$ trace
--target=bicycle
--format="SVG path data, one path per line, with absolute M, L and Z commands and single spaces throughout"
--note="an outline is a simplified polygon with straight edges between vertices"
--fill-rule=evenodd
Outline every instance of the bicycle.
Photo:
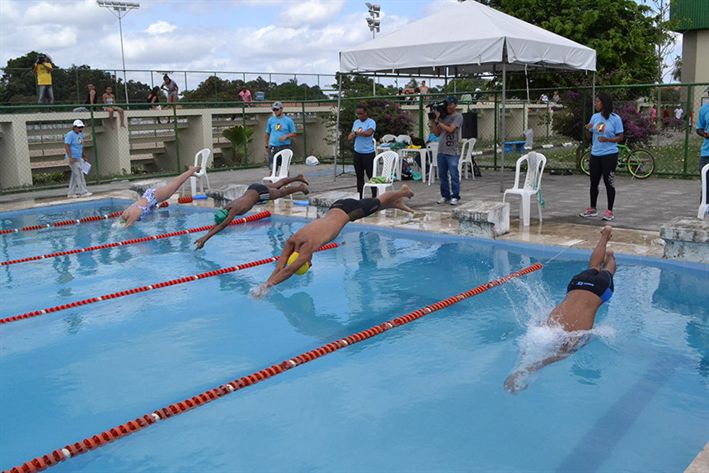
M 631 150 L 628 145 L 618 144 L 619 153 L 618 158 L 618 166 L 625 166 L 630 174 L 637 179 L 645 179 L 649 177 L 654 173 L 655 167 L 655 158 L 647 149 L 639 149 Z M 578 163 L 579 169 L 587 175 L 590 175 L 590 168 L 591 150 L 587 149 L 580 157 Z

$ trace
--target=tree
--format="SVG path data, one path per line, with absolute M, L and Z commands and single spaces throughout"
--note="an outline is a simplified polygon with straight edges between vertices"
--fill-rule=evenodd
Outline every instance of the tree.
M 313 100 L 327 98 L 318 86 L 309 86 L 305 84 L 300 84 L 294 79 L 278 84 L 266 81 L 261 76 L 254 80 L 245 82 L 239 79 L 231 81 L 222 79 L 216 76 L 210 76 L 193 90 L 183 92 L 183 96 L 185 101 L 225 101 L 232 102 L 241 100 L 238 94 L 241 88 L 246 87 L 253 92 L 264 92 L 267 101 L 284 100 Z
M 657 75 L 656 45 L 663 40 L 663 28 L 656 22 L 651 8 L 637 3 L 633 0 L 557 0 L 552 2 L 547 0 L 482 0 L 482 2 L 511 15 L 597 50 L 597 84 L 622 84 L 655 82 Z M 530 76 L 530 87 L 548 88 L 565 85 L 577 85 L 581 82 L 590 82 L 590 79 L 566 72 L 532 72 Z M 511 88 L 524 88 L 524 77 L 513 77 Z

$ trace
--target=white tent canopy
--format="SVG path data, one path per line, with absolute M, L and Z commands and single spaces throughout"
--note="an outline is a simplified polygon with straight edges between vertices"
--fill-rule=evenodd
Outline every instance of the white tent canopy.
M 440 74 L 445 67 L 454 68 L 457 74 L 490 71 L 491 65 L 505 63 L 509 65 L 508 69 L 523 68 L 527 65 L 594 71 L 596 67 L 596 51 L 590 48 L 474 1 L 442 6 L 440 12 L 409 24 L 397 31 L 370 41 L 354 49 L 340 53 L 340 71 L 345 73 L 362 72 L 435 73 Z
M 440 6 L 440 12 L 409 24 L 397 31 L 370 41 L 352 50 L 340 52 L 340 73 L 389 73 L 409 75 L 444 76 L 502 70 L 502 113 L 500 117 L 500 128 L 504 137 L 505 124 L 506 74 L 507 70 L 526 70 L 527 66 L 593 71 L 595 85 L 596 55 L 595 50 L 474 1 L 470 0 L 460 3 Z M 504 147 L 501 148 L 500 187 L 502 192 L 505 157 Z M 339 82 L 337 126 L 339 131 L 339 102 L 341 98 L 341 76 Z M 337 145 L 333 156 L 337 166 Z

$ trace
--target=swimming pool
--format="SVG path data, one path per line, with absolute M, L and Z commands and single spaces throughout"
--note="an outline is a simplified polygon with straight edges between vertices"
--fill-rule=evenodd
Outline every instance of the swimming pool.
M 562 296 L 569 278 L 587 263 L 588 252 L 525 245 L 350 225 L 337 240 L 345 245 L 316 254 L 311 272 L 291 279 L 259 301 L 248 296 L 249 289 L 267 279 L 273 264 L 63 311 L 0 326 L 0 468 L 8 468 L 223 383 L 512 272 L 539 260 L 545 268 L 407 325 L 332 354 L 52 467 L 52 471 L 104 472 L 233 470 L 244 471 L 682 471 L 709 439 L 709 292 L 707 267 L 620 256 L 615 297 L 600 310 L 593 340 L 576 354 L 541 371 L 525 390 L 514 396 L 503 390 L 503 380 L 516 366 L 521 347 L 545 343 L 535 326 Z M 300 219 L 276 217 L 226 229 L 199 252 L 192 251 L 193 235 L 40 261 L 0 267 L 1 317 L 277 255 L 289 235 L 306 223 Z M 201 209 L 171 206 L 126 232 L 112 229 L 108 221 L 0 236 L 2 261 L 206 225 L 212 221 L 212 213 Z M 123 201 L 106 201 L 0 214 L 2 229 L 106 213 L 121 208 Z

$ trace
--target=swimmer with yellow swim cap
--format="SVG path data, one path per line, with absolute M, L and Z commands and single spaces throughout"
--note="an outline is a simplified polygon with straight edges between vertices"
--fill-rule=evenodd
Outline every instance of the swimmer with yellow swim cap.
M 249 211 L 258 203 L 264 203 L 269 200 L 273 200 L 299 192 L 309 194 L 308 183 L 301 173 L 299 176 L 285 178 L 271 184 L 264 184 L 258 183 L 250 185 L 242 196 L 229 202 L 223 209 L 218 209 L 214 215 L 215 225 L 209 230 L 207 234 L 195 241 L 196 249 L 201 249 L 211 237 L 218 233 L 229 225 L 237 216 L 242 215 Z M 299 182 L 299 185 L 287 186 L 295 182 Z
M 394 208 L 413 213 L 412 209 L 402 201 L 406 198 L 412 198 L 413 192 L 404 184 L 400 190 L 385 192 L 377 198 L 355 199 L 343 199 L 335 202 L 324 216 L 304 226 L 289 238 L 278 260 L 277 267 L 265 283 L 252 291 L 252 295 L 259 297 L 266 293 L 268 289 L 284 281 L 300 271 L 305 272 L 303 268 L 306 264 L 310 265 L 313 253 L 323 245 L 335 239 L 347 223 L 351 222 L 388 208 Z

